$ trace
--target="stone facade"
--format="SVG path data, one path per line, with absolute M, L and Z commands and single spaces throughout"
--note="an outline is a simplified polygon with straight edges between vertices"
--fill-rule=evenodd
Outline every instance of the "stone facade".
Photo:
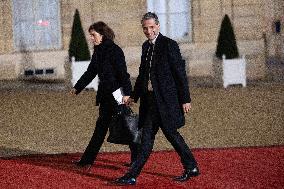
M 192 40 L 180 40 L 179 42 L 182 54 L 187 63 L 187 70 L 190 76 L 209 76 L 214 78 L 214 56 L 216 48 L 216 44 L 222 19 L 225 14 L 229 15 L 235 31 L 238 47 L 241 55 L 245 55 L 247 62 L 247 75 L 248 79 L 260 79 L 265 77 L 267 72 L 265 62 L 270 57 L 275 57 L 284 58 L 284 0 L 191 0 L 191 6 L 192 28 Z M 147 10 L 147 0 L 120 0 L 116 1 L 112 0 L 60 0 L 60 17 L 62 44 L 61 49 L 46 51 L 33 51 L 29 52 L 31 57 L 33 57 L 33 67 L 38 68 L 55 68 L 55 73 L 52 79 L 65 79 L 67 74 L 63 64 L 68 64 L 67 57 L 74 12 L 76 8 L 79 10 L 83 27 L 88 38 L 88 28 L 91 23 L 101 20 L 104 21 L 112 27 L 116 34 L 116 41 L 124 50 L 129 71 L 132 77 L 136 77 L 138 73 L 138 69 L 140 58 L 141 45 L 145 39 L 141 29 L 140 20 L 142 16 Z M 21 77 L 24 67 L 23 54 L 14 50 L 12 0 L 1 0 L 0 6 L 0 79 L 16 79 Z M 275 32 L 275 21 L 280 21 L 282 27 L 280 33 Z

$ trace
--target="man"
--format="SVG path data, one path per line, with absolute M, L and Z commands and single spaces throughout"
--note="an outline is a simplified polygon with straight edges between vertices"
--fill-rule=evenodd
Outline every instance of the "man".
M 173 179 L 182 182 L 199 175 L 199 171 L 197 163 L 183 138 L 177 130 L 185 124 L 184 113 L 188 113 L 191 108 L 191 101 L 185 67 L 185 63 L 181 56 L 178 45 L 175 41 L 164 36 L 159 31 L 160 27 L 158 18 L 155 13 L 148 12 L 143 17 L 141 21 L 143 31 L 148 40 L 143 44 L 142 49 L 141 64 L 139 68 L 139 74 L 136 81 L 133 92 L 128 100 L 128 104 L 135 102 L 140 98 L 139 116 L 139 123 L 143 128 L 141 149 L 137 159 L 132 165 L 127 173 L 122 177 L 115 180 L 115 183 L 121 185 L 132 185 L 136 184 L 136 179 L 140 173 L 144 165 L 149 157 L 153 147 L 155 136 L 160 128 L 167 139 L 174 148 L 180 157 L 184 168 L 184 173 L 180 176 Z

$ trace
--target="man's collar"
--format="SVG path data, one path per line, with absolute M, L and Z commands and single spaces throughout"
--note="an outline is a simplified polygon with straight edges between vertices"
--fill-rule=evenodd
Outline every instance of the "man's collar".
M 160 32 L 153 40 L 149 40 L 150 45 L 151 44 L 154 44 L 154 46 L 157 39 L 160 34 Z

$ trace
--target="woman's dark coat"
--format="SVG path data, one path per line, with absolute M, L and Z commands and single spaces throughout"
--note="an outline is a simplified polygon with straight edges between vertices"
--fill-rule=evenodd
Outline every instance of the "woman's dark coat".
M 163 127 L 170 127 L 176 129 L 182 127 L 185 123 L 184 112 L 183 114 L 182 104 L 191 102 L 187 77 L 185 69 L 185 62 L 182 58 L 178 44 L 173 40 L 166 37 L 159 33 L 155 43 L 153 59 L 152 64 L 153 73 L 151 80 L 155 97 L 157 102 L 157 105 L 161 116 Z M 137 102 L 140 97 L 140 106 L 139 113 L 140 118 L 139 122 L 140 126 L 143 126 L 147 109 L 147 105 L 145 96 L 146 92 L 146 88 L 148 80 L 148 74 L 146 62 L 146 57 L 147 51 L 149 47 L 149 42 L 147 41 L 143 44 L 142 49 L 141 64 L 139 68 L 139 74 L 136 81 L 133 94 L 130 96 Z
M 127 72 L 127 70 L 124 53 L 123 53 L 122 49 L 111 40 L 106 39 L 99 45 L 95 47 L 90 64 L 89 65 L 86 72 L 83 74 L 74 87 L 76 90 L 76 94 L 79 94 L 95 77 L 98 73 L 99 82 L 96 100 L 96 104 L 99 105 L 102 101 L 114 100 L 112 93 L 116 90 L 121 87 L 123 88 L 123 92 L 125 96 L 129 96 L 132 89 L 130 80 L 130 76 Z

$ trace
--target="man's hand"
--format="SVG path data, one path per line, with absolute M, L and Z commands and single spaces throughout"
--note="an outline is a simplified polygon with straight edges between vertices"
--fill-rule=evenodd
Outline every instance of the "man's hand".
M 72 95 L 76 95 L 76 89 L 74 88 L 72 88 L 69 93 Z
M 122 99 L 122 103 L 127 105 L 127 102 L 130 96 L 123 96 Z
M 184 113 L 188 113 L 190 111 L 191 107 L 191 103 L 186 103 L 182 105 L 183 107 L 183 109 Z
M 132 105 L 134 101 L 135 100 L 129 97 L 126 102 L 125 104 L 128 106 Z

